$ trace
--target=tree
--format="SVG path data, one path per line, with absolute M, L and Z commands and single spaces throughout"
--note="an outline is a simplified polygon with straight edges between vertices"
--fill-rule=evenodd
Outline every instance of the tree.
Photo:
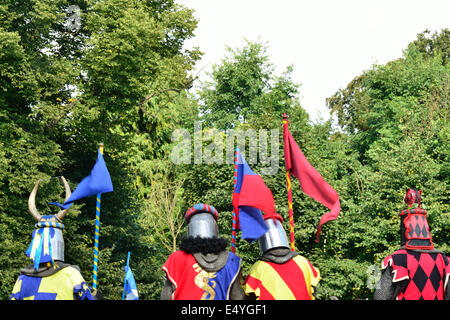
M 189 74 L 200 55 L 198 50 L 183 50 L 184 41 L 192 36 L 197 22 L 192 15 L 192 11 L 170 0 L 158 1 L 47 1 L 39 0 L 19 2 L 7 1 L 0 4 L 0 118 L 0 143 L 5 160 L 0 163 L 1 227 L 7 240 L 1 244 L 4 262 L 1 268 L 2 286 L 0 296 L 7 299 L 20 270 L 27 262 L 24 252 L 29 242 L 33 224 L 26 208 L 26 199 L 36 179 L 64 175 L 73 189 L 89 172 L 95 161 L 98 142 L 105 142 L 105 160 L 111 175 L 115 191 L 102 197 L 100 239 L 99 288 L 105 298 L 121 298 L 124 265 L 127 251 L 133 251 L 136 281 L 142 281 L 140 295 L 144 298 L 158 294 L 157 283 L 161 277 L 156 270 L 147 266 L 147 253 L 160 251 L 158 242 L 148 243 L 139 217 L 144 213 L 143 201 L 139 196 L 142 187 L 150 185 L 170 144 L 171 132 L 184 116 L 192 113 L 185 103 L 189 100 L 185 92 L 194 81 Z M 66 261 L 79 265 L 87 282 L 91 281 L 95 199 L 86 199 L 74 205 L 65 222 Z M 46 202 L 60 200 L 62 193 L 52 179 L 39 190 L 38 204 L 44 212 L 52 212 Z
M 295 99 L 289 100 L 289 107 L 283 110 L 290 115 L 290 131 L 309 161 L 339 194 L 342 208 L 339 218 L 323 226 L 319 244 L 315 244 L 315 230 L 321 216 L 327 209 L 301 192 L 297 182 L 292 184 L 296 249 L 320 269 L 322 277 L 318 290 L 318 299 L 327 299 L 333 294 L 341 299 L 372 298 L 374 286 L 369 283 L 377 276 L 383 258 L 399 246 L 400 240 L 398 211 L 402 210 L 402 200 L 406 187 L 417 187 L 423 190 L 424 201 L 436 246 L 448 254 L 448 235 L 444 230 L 448 229 L 448 173 L 448 84 L 449 70 L 440 53 L 429 55 L 418 49 L 415 44 L 411 44 L 400 58 L 383 65 L 378 65 L 358 76 L 344 89 L 328 100 L 328 105 L 338 116 L 341 132 L 336 132 L 330 122 L 312 124 Z M 185 165 L 181 171 L 186 177 L 184 192 L 187 203 L 206 202 L 216 206 L 220 212 L 219 225 L 222 235 L 231 235 L 232 164 L 204 164 L 200 165 Z M 254 108 L 242 118 L 238 112 L 230 111 L 229 119 L 221 123 L 230 109 L 220 108 L 216 101 L 232 100 L 234 90 L 215 90 L 214 83 L 219 83 L 214 77 L 219 71 L 232 70 L 219 74 L 230 83 L 235 83 L 233 68 L 226 69 L 218 65 L 212 79 L 200 94 L 202 111 L 210 110 L 207 100 L 221 116 L 215 116 L 203 111 L 204 131 L 210 126 L 223 129 L 233 120 L 231 128 L 240 129 L 281 128 L 281 114 L 267 112 L 269 108 Z M 279 214 L 287 218 L 286 184 L 284 170 L 280 169 L 276 175 L 266 175 L 262 178 L 273 193 Z M 237 252 L 243 259 L 244 276 L 259 255 L 257 246 L 247 244 L 238 237 Z M 253 102 L 264 101 L 265 93 L 251 97 Z M 261 163 L 250 164 L 255 172 L 260 173 Z M 280 140 L 279 160 L 282 168 L 283 150 Z M 285 229 L 289 230 L 285 219 Z M 276 98 L 271 103 L 276 104 Z
M 268 54 L 268 45 L 250 42 L 242 49 L 228 50 L 229 55 L 213 69 L 210 80 L 201 84 L 198 102 L 187 92 L 195 80 L 190 74 L 201 53 L 198 49 L 184 50 L 183 43 L 194 35 L 196 23 L 191 10 L 176 4 L 173 0 L 151 1 L 104 0 L 54 1 L 35 0 L 18 2 L 5 1 L 0 4 L 0 230 L 2 237 L 0 244 L 0 298 L 7 300 L 20 269 L 29 262 L 24 253 L 30 241 L 34 222 L 27 210 L 27 198 L 36 179 L 43 178 L 36 204 L 43 214 L 54 214 L 57 208 L 47 205 L 51 201 L 62 201 L 63 189 L 57 176 L 64 175 L 73 189 L 88 174 L 95 161 L 98 142 L 105 142 L 105 158 L 114 186 L 114 192 L 102 196 L 100 238 L 99 288 L 105 299 L 121 299 L 124 267 L 128 250 L 133 252 L 133 270 L 142 299 L 158 299 L 164 276 L 159 267 L 176 245 L 179 234 L 183 232 L 182 213 L 194 203 L 205 202 L 214 205 L 220 212 L 219 227 L 223 236 L 231 235 L 233 164 L 226 163 L 176 164 L 169 157 L 177 142 L 171 139 L 175 129 L 186 128 L 192 138 L 195 120 L 202 121 L 204 138 L 212 127 L 224 138 L 230 129 L 253 130 L 263 130 L 281 129 L 281 116 L 285 111 L 290 117 L 290 131 L 310 162 L 340 195 L 342 211 L 338 219 L 324 226 L 319 244 L 314 242 L 317 223 L 326 208 L 303 194 L 294 179 L 293 188 L 296 249 L 320 269 L 322 277 L 318 293 L 320 300 L 335 295 L 342 299 L 370 298 L 372 292 L 367 283 L 370 273 L 399 243 L 397 211 L 401 210 L 401 200 L 406 187 L 421 187 L 436 247 L 449 254 L 449 151 L 449 31 L 445 29 L 438 33 L 423 32 L 406 49 L 401 57 L 384 65 L 373 66 L 327 100 L 329 108 L 338 116 L 341 132 L 336 132 L 329 122 L 312 124 L 298 101 L 299 86 L 291 80 L 292 66 L 277 76 Z M 66 261 L 79 265 L 87 283 L 91 280 L 95 198 L 88 198 L 74 204 L 65 220 Z M 287 217 L 286 185 L 283 161 L 282 138 L 279 134 L 278 150 L 270 150 L 271 155 L 277 154 L 278 172 L 264 176 L 265 183 L 272 190 L 280 215 Z M 238 254 L 243 258 L 244 276 L 259 255 L 257 246 L 238 240 Z M 173 223 L 156 225 L 167 212 L 174 218 Z M 266 165 L 260 161 L 249 165 L 260 174 Z M 207 149 L 211 140 L 203 140 L 203 150 Z
M 350 177 L 342 176 L 341 185 L 346 186 L 347 191 L 340 194 L 344 202 L 341 218 L 332 225 L 327 233 L 327 244 L 323 247 L 327 255 L 334 256 L 336 264 L 357 261 L 368 268 L 355 269 L 354 273 L 360 280 L 356 281 L 352 291 L 339 289 L 340 295 L 349 298 L 357 296 L 372 298 L 372 293 L 362 280 L 369 277 L 368 271 L 373 263 L 378 269 L 382 259 L 400 245 L 398 210 L 402 209 L 401 201 L 407 187 L 421 188 L 424 196 L 423 204 L 428 211 L 428 218 L 436 247 L 448 254 L 448 234 L 442 231 L 448 228 L 450 222 L 446 213 L 448 209 L 448 149 L 449 75 L 448 61 L 442 53 L 448 40 L 448 31 L 444 30 L 439 35 L 435 34 L 429 38 L 425 32 L 408 46 L 401 58 L 373 68 L 356 77 L 345 89 L 338 92 L 327 101 L 329 108 L 337 114 L 339 123 L 347 134 L 343 136 L 355 156 L 350 163 L 356 179 L 352 184 Z M 337 290 L 333 280 L 324 279 L 323 284 L 327 293 Z M 330 269 L 326 268 L 328 278 L 333 276 Z
M 238 123 L 247 123 L 252 119 L 263 118 L 265 120 L 275 113 L 281 114 L 292 106 L 292 102 L 297 96 L 298 85 L 291 80 L 292 67 L 288 67 L 282 75 L 277 77 L 274 73 L 274 66 L 270 63 L 266 44 L 248 42 L 242 50 L 227 48 L 228 56 L 223 59 L 222 63 L 214 66 L 211 76 L 211 80 L 203 83 L 199 92 L 201 100 L 200 111 L 207 126 L 222 129 L 235 128 Z
M 320 137 L 321 141 L 328 138 L 329 123 L 314 132 L 305 110 L 299 105 L 297 98 L 299 85 L 293 82 L 291 78 L 292 66 L 280 75 L 276 75 L 267 53 L 268 46 L 257 43 L 248 43 L 244 48 L 233 50 L 229 48 L 228 52 L 230 56 L 223 59 L 221 64 L 214 66 L 210 79 L 202 84 L 199 91 L 200 117 L 203 130 L 200 134 L 205 138 L 207 130 L 218 129 L 217 136 L 223 146 L 219 155 L 221 163 L 207 163 L 205 158 L 201 164 L 178 165 L 179 175 L 186 178 L 183 186 L 186 204 L 194 204 L 200 202 L 211 204 L 219 211 L 218 223 L 221 236 L 231 240 L 233 177 L 233 164 L 226 161 L 226 149 L 234 149 L 235 143 L 230 138 L 234 133 L 243 135 L 255 131 L 255 135 L 247 137 L 245 149 L 241 148 L 247 160 L 257 154 L 257 161 L 248 163 L 257 174 L 264 174 L 268 164 L 261 161 L 261 139 L 268 142 L 268 156 L 276 156 L 276 166 L 275 171 L 263 176 L 266 185 L 272 190 L 277 206 L 277 210 L 285 219 L 285 227 L 288 231 L 288 210 L 285 173 L 283 167 L 282 116 L 285 112 L 289 114 L 291 123 L 291 131 L 303 149 L 310 152 L 308 144 Z M 313 209 L 306 215 L 301 214 L 303 206 L 298 205 L 295 213 L 297 242 L 298 247 L 306 251 L 314 244 L 315 228 L 320 217 Z M 260 255 L 257 244 L 250 245 L 238 237 L 237 244 L 237 253 L 243 260 L 244 275 Z M 296 204 L 301 203 L 304 198 L 297 189 Z M 203 151 L 209 146 L 210 141 L 203 141 Z M 249 145 L 256 141 L 256 149 L 251 151 Z M 318 206 L 311 201 L 307 205 L 315 208 Z M 310 241 L 307 248 L 299 244 Z M 313 146 L 320 150 L 319 142 Z M 275 136 L 273 141 L 271 129 Z
M 183 227 L 184 217 L 182 213 L 184 208 L 184 204 L 181 200 L 183 195 L 182 182 L 175 182 L 171 181 L 165 176 L 163 181 L 155 182 L 151 187 L 149 194 L 144 203 L 145 207 L 145 215 L 143 215 L 143 225 L 149 230 L 145 232 L 146 236 L 152 238 L 149 242 L 154 242 L 155 237 L 168 252 L 175 252 L 177 249 L 178 238 Z

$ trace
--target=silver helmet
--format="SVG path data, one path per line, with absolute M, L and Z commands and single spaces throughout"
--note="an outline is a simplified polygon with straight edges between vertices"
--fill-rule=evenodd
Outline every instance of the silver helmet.
M 188 226 L 188 236 L 191 237 L 209 238 L 218 237 L 218 227 L 216 222 L 213 216 L 209 213 L 197 213 L 191 217 Z
M 29 196 L 28 207 L 31 214 L 37 222 L 33 234 L 33 238 L 29 247 L 26 253 L 29 258 L 34 261 L 36 270 L 41 262 L 52 262 L 56 260 L 64 261 L 64 241 L 62 231 L 64 227 L 62 221 L 69 209 L 60 210 L 56 215 L 47 215 L 41 216 L 36 207 L 35 201 L 37 190 L 41 181 L 38 180 Z M 65 201 L 70 197 L 71 193 L 70 187 L 64 177 L 61 177 L 65 188 Z
M 210 238 L 217 237 L 219 235 L 217 223 L 216 222 L 218 218 L 218 211 L 213 207 L 207 204 L 199 203 L 188 209 L 185 215 L 185 218 L 188 223 L 188 229 L 187 236 L 190 237 Z
M 265 219 L 266 226 L 268 227 L 268 231 L 258 240 L 261 254 L 263 254 L 269 250 L 274 248 L 278 248 L 283 247 L 289 248 L 288 240 L 284 229 L 280 221 L 277 219 L 267 218 L 269 219 Z

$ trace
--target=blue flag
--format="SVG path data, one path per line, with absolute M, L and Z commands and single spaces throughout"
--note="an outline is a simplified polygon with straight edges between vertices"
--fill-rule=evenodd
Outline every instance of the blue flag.
M 124 287 L 123 291 L 122 300 L 139 300 L 138 295 L 138 293 L 136 283 L 131 269 L 129 265 L 130 252 L 128 252 L 127 264 L 124 268 L 125 270 Z
M 247 242 L 252 243 L 257 240 L 266 233 L 268 229 L 266 225 L 261 211 L 257 208 L 252 207 L 248 206 L 239 206 L 239 218 L 240 228 L 242 232 L 242 238 L 246 240 Z
M 251 243 L 258 239 L 266 233 L 268 229 L 265 223 L 262 211 L 271 216 L 275 214 L 275 205 L 272 193 L 267 187 L 261 177 L 255 173 L 249 166 L 242 154 L 237 149 L 237 154 L 236 183 L 233 195 L 233 204 L 238 214 L 239 227 L 242 232 L 242 238 Z
M 71 195 L 68 200 L 61 204 L 57 202 L 51 202 L 50 204 L 57 205 L 63 209 L 66 209 L 70 207 L 74 201 L 94 195 L 101 193 L 113 192 L 113 187 L 109 172 L 104 161 L 103 156 L 98 149 L 98 156 L 95 164 L 89 176 L 85 177 L 79 184 Z

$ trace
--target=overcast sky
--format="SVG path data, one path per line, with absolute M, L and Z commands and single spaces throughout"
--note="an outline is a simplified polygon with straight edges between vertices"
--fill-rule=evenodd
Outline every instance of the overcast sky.
M 288 0 L 177 0 L 177 2 L 195 10 L 194 15 L 199 21 L 194 38 L 187 42 L 187 47 L 198 46 L 204 53 L 203 59 L 196 64 L 197 70 L 202 69 L 200 79 L 204 80 L 214 64 L 219 64 L 226 54 L 226 45 L 234 49 L 243 47 L 246 39 L 252 42 L 259 41 L 268 44 L 271 62 L 276 66 L 276 73 L 281 74 L 289 64 L 294 66 L 293 80 L 300 84 L 300 102 L 310 115 L 312 120 L 328 119 L 330 115 L 324 100 L 345 86 L 355 77 L 375 64 L 383 64 L 401 56 L 408 43 L 416 39 L 416 35 L 428 28 L 432 31 L 439 31 L 444 28 L 450 28 L 450 0 L 430 0 L 424 1 L 408 0 L 379 0 L 375 1 L 355 0 L 316 0 L 312 1 Z

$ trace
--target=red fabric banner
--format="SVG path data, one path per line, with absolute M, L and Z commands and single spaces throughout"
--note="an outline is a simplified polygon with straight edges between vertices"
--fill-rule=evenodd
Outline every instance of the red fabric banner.
M 319 237 L 323 224 L 329 221 L 337 218 L 340 212 L 340 203 L 338 194 L 322 177 L 316 169 L 310 164 L 297 144 L 289 131 L 287 121 L 283 126 L 284 128 L 284 148 L 285 164 L 286 170 L 291 172 L 299 181 L 303 192 L 331 210 L 330 212 L 323 215 L 319 223 L 316 234 L 316 242 L 319 242 Z

